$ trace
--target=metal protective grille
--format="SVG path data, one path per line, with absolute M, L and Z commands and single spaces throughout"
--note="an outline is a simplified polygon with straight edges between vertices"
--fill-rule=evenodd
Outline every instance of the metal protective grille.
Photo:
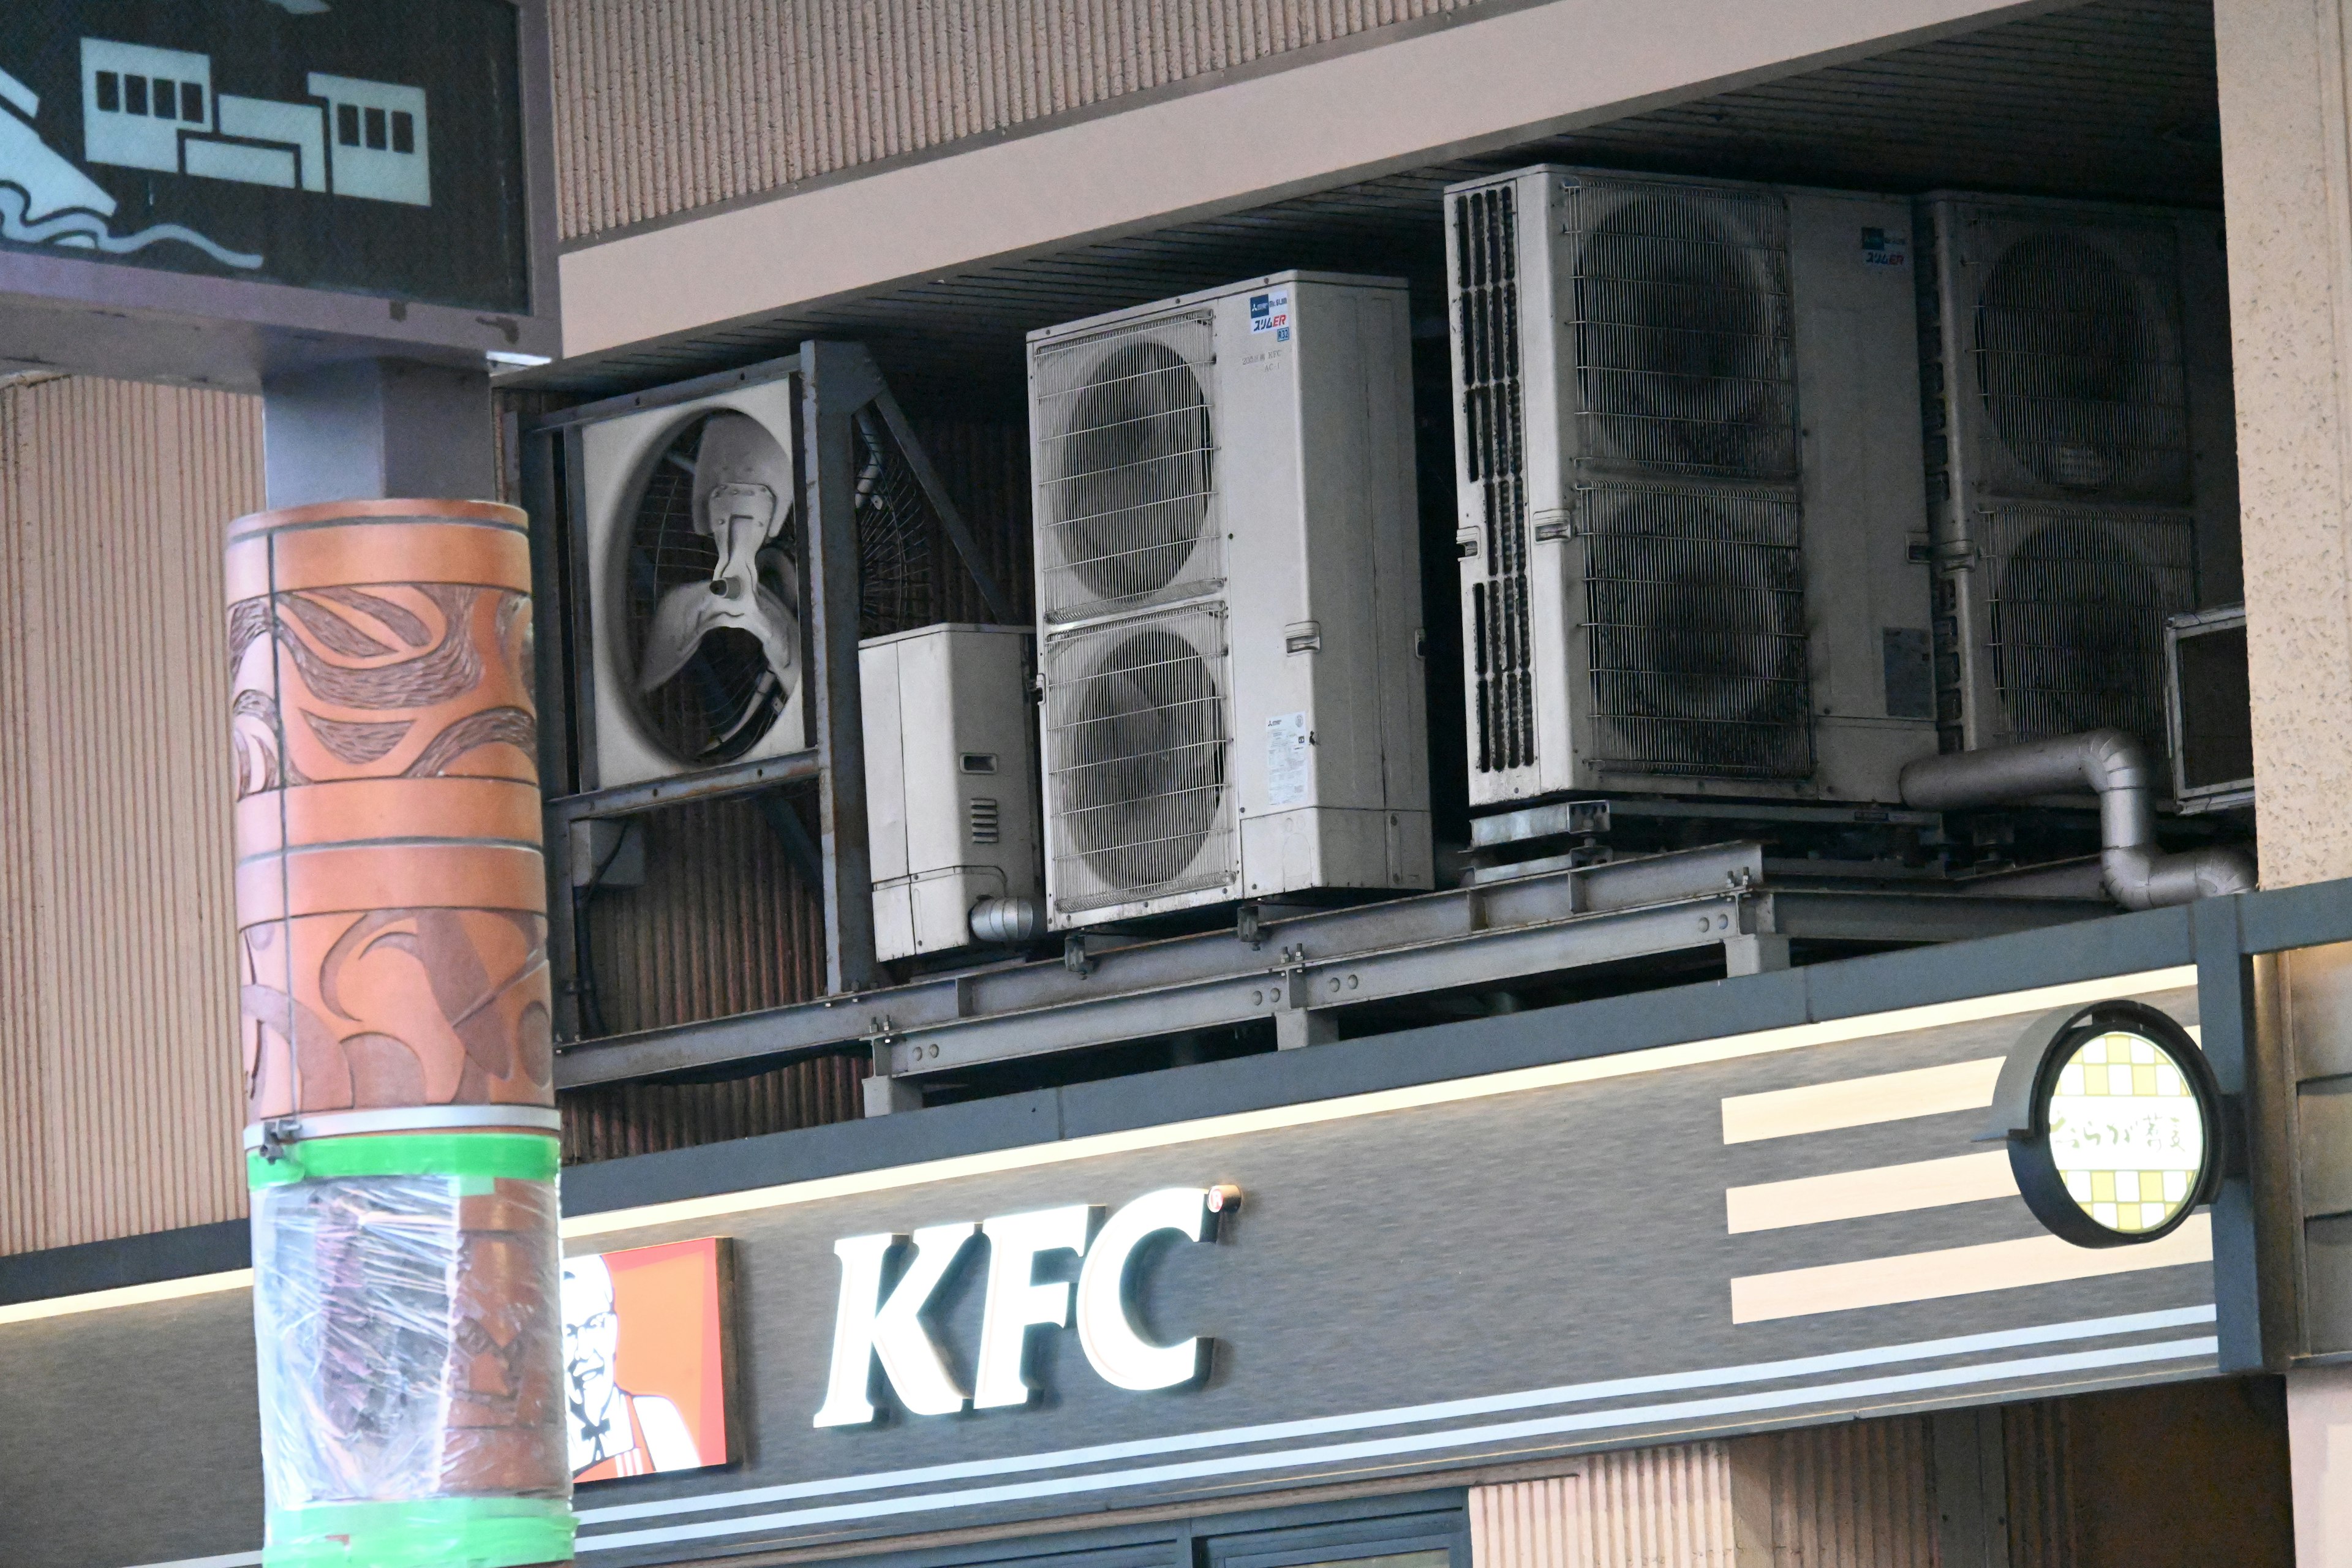
M 2159 755 L 2167 750 L 2163 702 L 2166 617 L 2196 606 L 2193 514 L 2180 511 L 2074 508 L 2026 504 L 1999 508 L 1979 518 L 1981 546 L 1990 580 L 1988 642 L 1997 692 L 2016 739 L 2028 740 L 2104 727 L 2122 728 L 2142 738 Z
M 1603 485 L 1581 491 L 1579 531 L 1584 536 L 1586 625 L 1601 761 L 1643 772 L 1780 779 L 1806 777 L 1813 766 L 1799 508 L 1793 496 L 1782 492 Z
M 861 637 L 887 636 L 937 621 L 935 571 L 940 529 L 936 510 L 895 438 L 870 408 L 859 411 L 854 422 L 854 452 L 858 472 L 853 496 L 858 543 Z
M 1213 521 L 1215 442 L 1212 396 L 1213 314 L 1200 310 L 1103 336 L 1034 350 L 1032 365 L 1043 610 L 1048 621 L 1059 622 L 1189 596 L 1221 582 L 1223 552 Z
M 1973 317 L 1977 389 L 2010 476 L 1994 476 L 1996 489 L 2036 491 L 2181 504 L 2190 500 L 2191 479 L 2186 385 L 2176 291 L 2137 275 L 2118 259 L 2122 246 L 2160 244 L 2164 235 L 2049 231 L 2026 235 L 2006 247 L 1984 274 Z
M 1481 502 L 1479 556 L 1485 569 L 1470 584 L 1469 654 L 1474 682 L 1475 770 L 1490 773 L 1530 765 L 1536 758 L 1528 599 L 1526 453 L 1521 370 L 1516 198 L 1512 187 L 1504 185 L 1464 194 L 1454 198 L 1454 284 L 1466 479 Z
M 1674 473 L 1752 479 L 1792 479 L 1798 469 L 1785 204 L 1770 193 L 1643 182 L 1574 179 L 1563 195 L 1580 452 L 1584 458 Z
M 1062 910 L 1076 911 L 1223 885 L 1237 874 L 1230 794 L 1230 721 L 1223 607 L 1211 605 L 1123 622 L 1048 643 L 1045 657 L 1048 784 L 1054 817 L 1055 902 Z

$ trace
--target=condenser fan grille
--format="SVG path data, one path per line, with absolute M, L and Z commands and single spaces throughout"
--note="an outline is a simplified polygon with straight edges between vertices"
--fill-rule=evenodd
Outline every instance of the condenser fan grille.
M 1570 238 L 1570 290 L 1580 447 L 1584 457 L 1668 472 L 1753 479 L 1787 479 L 1798 471 L 1784 204 L 1768 193 L 1585 180 L 1566 195 L 1564 220 Z
M 1508 184 L 1469 192 L 1455 198 L 1456 349 L 1463 399 L 1464 468 L 1481 505 L 1479 545 L 1470 593 L 1469 655 L 1474 683 L 1475 770 L 1490 773 L 1528 766 L 1536 761 L 1523 392 L 1520 355 L 1516 195 Z
M 1223 616 L 1201 607 L 1123 624 L 1049 644 L 1046 654 L 1048 773 L 1057 831 L 1055 848 L 1055 903 L 1065 911 L 1076 911 L 1223 885 L 1234 874 L 1228 782 L 1230 740 Z
M 1580 496 L 1592 708 L 1603 763 L 1630 771 L 1769 779 L 1806 778 L 1813 766 L 1799 506 L 1780 493 L 1629 486 L 1596 486 Z
M 2078 233 L 2036 233 L 2009 244 L 1985 273 L 1973 321 L 1979 390 L 2001 454 L 2015 467 L 2006 488 L 2014 495 L 2019 479 L 2041 492 L 2186 504 L 2191 486 L 2185 374 L 2180 356 L 2178 303 L 2169 289 L 2135 276 L 2101 245 Z
M 2016 740 L 2023 741 L 2104 727 L 2120 728 L 2142 737 L 2158 755 L 2166 750 L 2162 699 L 2166 617 L 2195 607 L 2194 523 L 2189 512 L 2014 505 L 1998 509 L 1981 520 L 1990 583 L 1990 644 L 1996 689 Z
M 1222 556 L 1209 518 L 1213 494 L 1213 419 L 1206 369 L 1213 356 L 1213 316 L 1204 311 L 1160 321 L 1123 333 L 1037 352 L 1034 364 L 1044 597 L 1048 620 L 1072 620 L 1109 608 L 1146 605 L 1202 589 L 1218 579 Z
M 871 409 L 860 412 L 853 423 L 857 476 L 853 494 L 859 551 L 860 637 L 884 637 L 940 620 L 935 569 L 940 529 L 937 512 L 896 440 Z
M 702 635 L 692 656 L 676 676 L 636 696 L 637 711 L 658 744 L 679 762 L 710 766 L 741 758 L 761 742 L 781 715 L 793 692 L 773 677 L 770 660 L 756 635 L 721 627 Z M 633 676 L 646 659 L 657 610 L 671 590 L 709 583 L 719 562 L 719 545 L 695 525 L 694 506 L 696 465 L 703 439 L 714 418 L 745 419 L 732 413 L 699 417 L 677 434 L 649 471 L 630 521 L 624 561 L 627 669 Z M 762 563 L 759 580 L 791 604 L 798 601 L 791 558 L 796 549 L 789 522 L 778 545 Z M 789 505 L 788 468 L 781 487 Z

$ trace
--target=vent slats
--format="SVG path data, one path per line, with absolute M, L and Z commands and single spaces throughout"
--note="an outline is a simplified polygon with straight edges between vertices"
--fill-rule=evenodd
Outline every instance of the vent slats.
M 2133 510 L 2017 504 L 1998 508 L 1980 520 L 1990 591 L 1987 642 L 1998 696 L 2020 742 L 2111 726 L 2137 734 L 2160 756 L 2168 750 L 2162 705 L 2164 629 L 2168 616 L 2196 607 L 2194 516 L 2188 511 Z
M 1066 623 L 1119 609 L 1141 608 L 1207 590 L 1222 578 L 1222 538 L 1213 523 L 1214 432 L 1211 393 L 1214 318 L 1208 312 L 1193 312 L 1034 353 L 1033 363 L 1038 543 L 1045 557 L 1042 582 L 1046 620 Z
M 1802 779 L 1813 766 L 1800 509 L 1793 496 L 1780 491 L 1627 485 L 1592 486 L 1580 497 L 1591 695 L 1604 764 L 1651 773 L 1766 779 Z
M 1053 884 L 1056 908 L 1072 912 L 1221 886 L 1236 874 L 1237 858 L 1229 788 L 1231 729 L 1223 607 L 1210 604 L 1124 622 L 1050 642 L 1046 648 L 1046 765 L 1057 826 Z
M 1475 679 L 1475 770 L 1492 773 L 1527 767 L 1537 759 L 1528 591 L 1526 452 L 1520 355 L 1517 215 L 1514 192 L 1506 184 L 1455 197 L 1455 268 L 1466 474 L 1481 499 L 1480 555 L 1485 581 L 1474 583 L 1470 655 Z

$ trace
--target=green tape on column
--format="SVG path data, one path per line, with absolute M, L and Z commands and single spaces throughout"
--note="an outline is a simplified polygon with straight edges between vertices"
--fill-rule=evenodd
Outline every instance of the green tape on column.
M 263 1568 L 519 1568 L 572 1561 L 575 1524 L 568 1502 L 549 1499 L 454 1497 L 402 1502 L 326 1504 L 270 1512 Z
M 549 1181 L 556 1179 L 560 1160 L 559 1142 L 554 1135 L 525 1132 L 439 1132 L 315 1138 L 284 1145 L 282 1157 L 273 1162 L 260 1152 L 247 1152 L 248 1184 L 256 1188 L 301 1182 L 371 1176 L 436 1175 L 484 1184 L 500 1178 Z

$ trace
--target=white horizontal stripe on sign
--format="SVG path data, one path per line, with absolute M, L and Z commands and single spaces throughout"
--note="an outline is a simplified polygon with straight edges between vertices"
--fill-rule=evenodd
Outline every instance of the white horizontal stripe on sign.
M 265 1562 L 263 1552 L 256 1551 L 248 1552 L 231 1553 L 139 1565 L 139 1568 L 257 1568 Z
M 1727 1232 L 1738 1234 L 2018 1196 L 2018 1191 L 2005 1148 L 1981 1152 L 1728 1188 L 1726 1194 Z
M 1936 1067 L 1874 1075 L 1727 1098 L 1721 1102 L 1724 1142 L 1733 1144 L 1987 1108 L 1990 1105 L 2004 1058 L 1993 1057 Z M 2107 982 L 2103 988 L 2069 987 L 2064 989 L 2094 992 L 2045 1004 L 2052 1008 L 2117 995 L 2129 980 L 2156 979 L 2152 974 Z M 2186 1026 L 2186 1032 L 2201 1046 L 2201 1026 Z
M 1724 1141 L 1727 1145 L 1990 1107 L 2003 1058 L 1994 1057 L 1935 1067 L 1839 1080 L 1724 1099 L 1721 1108 Z
M 1865 1368 L 2183 1328 L 2214 1322 L 2217 1309 L 2208 1305 L 2020 1328 L 1745 1365 L 1623 1378 L 1456 1400 L 904 1469 L 846 1476 L 580 1510 L 580 1522 L 592 1524 L 1053 1469 L 1220 1447 L 1282 1441 L 1565 1405 L 1826 1375 Z
M 1737 1278 L 1730 1281 L 1733 1321 L 1738 1324 L 2061 1282 L 2211 1261 L 2210 1216 L 2198 1213 L 2170 1235 L 2154 1242 L 2111 1248 L 2081 1248 L 2050 1235 Z
M 2015 1379 L 2039 1378 L 2213 1356 L 2219 1341 L 2210 1336 L 1934 1370 L 1919 1373 L 1703 1399 L 1627 1407 L 1271 1452 L 1223 1457 L 1123 1470 L 867 1500 L 580 1537 L 578 1553 L 681 1542 L 1283 1469 L 1390 1458 L 1618 1428 L 1630 1428 L 1802 1407 L 1809 1405 L 1921 1394 Z
M 254 1279 L 250 1268 L 47 1299 L 0 1306 L 0 1325 L 194 1297 L 224 1291 L 249 1289 Z

